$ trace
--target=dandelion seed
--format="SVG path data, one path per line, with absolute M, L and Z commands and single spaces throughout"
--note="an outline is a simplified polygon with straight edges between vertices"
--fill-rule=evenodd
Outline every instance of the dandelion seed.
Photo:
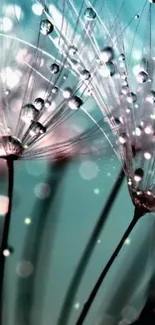
M 6 161 L 8 169 L 8 203 L 4 225 L 4 229 L 0 254 L 0 301 L 2 297 L 3 281 L 5 259 L 10 253 L 8 249 L 8 238 L 12 207 L 12 202 L 14 178 L 14 161 L 48 158 L 52 161 L 61 160 L 81 154 L 97 153 L 101 149 L 101 145 L 94 146 L 94 142 L 96 138 L 100 138 L 104 133 L 103 127 L 104 121 L 98 122 L 92 117 L 92 126 L 79 134 L 74 134 L 69 138 L 66 131 L 62 138 L 61 133 L 66 124 L 67 130 L 71 128 L 72 123 L 72 119 L 79 111 L 83 114 L 88 114 L 84 107 L 88 100 L 90 105 L 95 105 L 96 101 L 93 97 L 89 97 L 85 94 L 90 90 L 91 71 L 83 65 L 75 65 L 73 61 L 74 59 L 78 61 L 79 49 L 76 42 L 68 43 L 63 36 L 63 32 L 59 35 L 55 20 L 49 16 L 49 12 L 41 1 L 42 11 L 41 15 L 36 7 L 32 8 L 33 12 L 38 15 L 39 23 L 32 36 L 35 35 L 32 44 L 26 41 L 26 27 L 31 28 L 27 23 L 24 30 L 25 32 L 23 40 L 21 37 L 22 32 L 19 27 L 19 24 L 15 23 L 17 19 L 15 10 L 14 15 L 0 21 L 0 47 L 1 51 L 0 86 L 0 158 Z M 90 9 L 85 15 L 87 22 L 91 23 L 93 17 Z M 51 54 L 46 49 L 46 39 L 53 43 Z M 26 217 L 25 224 L 29 224 L 30 220 Z M 12 29 L 12 34 L 7 33 Z M 7 26 L 3 23 L 7 22 Z M 7 58 L 9 58 L 9 66 Z

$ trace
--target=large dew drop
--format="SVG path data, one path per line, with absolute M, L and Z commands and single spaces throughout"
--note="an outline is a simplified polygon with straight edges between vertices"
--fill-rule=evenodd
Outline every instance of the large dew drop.
M 30 128 L 30 135 L 33 136 L 39 136 L 45 133 L 46 131 L 46 129 L 41 123 L 33 121 Z
M 138 82 L 141 83 L 145 83 L 148 79 L 148 75 L 146 71 L 140 71 L 137 76 L 138 77 L 136 77 Z
M 53 31 L 54 27 L 52 23 L 48 20 L 46 19 L 47 20 L 42 20 L 40 26 L 40 31 L 43 35 L 47 35 L 51 33 Z
M 27 124 L 28 124 L 32 121 L 31 120 L 37 119 L 36 118 L 38 114 L 38 109 L 36 109 L 36 107 L 32 104 L 27 104 L 22 107 L 21 116 L 22 121 L 23 121 Z

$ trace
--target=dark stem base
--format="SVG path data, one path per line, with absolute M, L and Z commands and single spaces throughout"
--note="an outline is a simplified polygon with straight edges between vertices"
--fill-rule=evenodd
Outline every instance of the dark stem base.
M 9 157 L 7 160 L 8 174 L 8 199 L 9 197 L 8 211 L 5 217 L 4 224 L 3 233 L 0 250 L 0 325 L 4 324 L 3 323 L 3 283 L 4 275 L 5 261 L 4 250 L 8 248 L 8 240 L 11 217 L 12 205 L 13 192 L 14 174 L 13 161 L 12 157 Z
M 76 323 L 76 325 L 82 325 L 85 319 L 94 300 L 107 274 L 116 258 L 120 251 L 126 240 L 137 223 L 140 217 L 144 214 L 140 213 L 142 212 L 135 208 L 135 211 L 133 219 L 129 225 L 118 245 L 101 273 L 95 285 L 88 298 Z

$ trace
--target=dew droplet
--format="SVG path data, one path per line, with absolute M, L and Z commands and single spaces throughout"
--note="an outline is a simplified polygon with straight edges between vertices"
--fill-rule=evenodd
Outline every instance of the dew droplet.
M 74 96 L 69 100 L 68 104 L 71 109 L 75 110 L 79 108 L 83 103 L 81 99 L 81 98 L 78 97 L 78 96 Z
M 57 74 L 59 71 L 59 66 L 55 63 L 53 63 L 50 67 L 50 72 L 53 74 Z
M 85 80 L 89 80 L 91 76 L 89 71 L 85 69 L 81 71 L 81 79 Z
M 99 71 L 102 76 L 106 78 L 108 77 L 112 77 L 115 73 L 115 67 L 113 63 L 114 62 L 109 62 L 105 64 L 100 66 L 100 71 Z
M 44 105 L 44 100 L 41 98 L 36 98 L 34 102 L 36 109 L 40 111 L 41 110 L 43 109 Z
M 140 182 L 142 180 L 144 173 L 142 169 L 140 168 L 139 168 L 135 170 L 134 179 L 136 182 Z
M 38 111 L 34 105 L 32 104 L 27 104 L 23 106 L 22 109 L 21 114 L 21 118 L 25 123 L 29 123 L 37 117 Z
M 153 90 L 147 95 L 146 99 L 147 101 L 153 104 L 154 102 L 155 104 L 155 91 Z
M 46 131 L 46 129 L 41 123 L 33 121 L 30 127 L 30 135 L 32 136 L 41 135 L 45 133 Z
M 94 10 L 90 7 L 91 8 L 87 8 L 85 11 L 84 15 L 85 19 L 90 20 L 94 20 L 96 18 L 96 14 Z
M 51 33 L 53 31 L 54 27 L 52 23 L 47 19 L 46 20 L 42 20 L 40 26 L 40 31 L 43 35 L 47 35 Z
M 58 88 L 57 87 L 53 87 L 51 91 L 53 92 L 51 93 L 55 93 L 54 94 L 58 92 Z
M 137 136 L 141 136 L 142 132 L 142 130 L 141 126 L 137 126 L 135 130 L 135 135 Z
M 72 92 L 73 92 L 71 88 L 67 87 L 63 90 L 62 96 L 63 94 L 63 97 L 67 99 L 71 97 L 72 96 Z
M 112 61 L 114 58 L 114 52 L 112 47 L 107 47 L 105 48 L 101 51 L 100 56 L 101 61 L 103 61 L 105 63 Z
M 131 92 L 127 97 L 127 102 L 133 104 L 131 103 L 135 103 L 137 99 L 137 97 L 135 93 Z
M 136 77 L 138 82 L 141 83 L 145 83 L 148 79 L 148 73 L 145 71 L 140 71 L 137 75 Z
M 129 92 L 129 87 L 127 86 L 122 86 L 121 91 L 121 92 L 123 95 L 127 95 Z
M 123 134 L 120 134 L 119 138 L 119 142 L 122 144 L 124 144 L 126 142 L 126 138 L 127 138 L 125 133 L 121 133 Z
M 77 52 L 78 51 L 76 47 L 73 45 L 71 46 L 70 46 L 69 50 L 69 54 L 72 56 L 74 56 Z
M 125 56 L 123 52 L 121 55 L 120 53 L 119 60 L 120 61 L 124 61 L 125 60 Z
M 46 100 L 45 103 L 45 108 L 49 109 L 48 108 L 51 106 L 51 101 L 50 100 Z

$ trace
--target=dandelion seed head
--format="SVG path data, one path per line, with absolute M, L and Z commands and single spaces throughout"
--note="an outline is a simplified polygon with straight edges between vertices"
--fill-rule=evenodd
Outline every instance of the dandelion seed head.
M 17 159 L 18 155 L 22 155 L 21 154 L 23 150 L 23 147 L 21 143 L 17 138 L 10 136 L 2 136 L 0 140 L 0 156 L 1 158 L 5 158 L 9 156 L 14 156 L 14 159 Z
M 110 136 L 105 125 L 102 131 L 109 142 L 124 167 L 130 189 L 131 198 L 135 206 L 140 207 L 145 210 L 154 211 L 154 195 L 152 189 L 155 181 L 154 162 L 155 131 L 154 118 L 155 113 L 154 108 L 155 99 L 154 88 L 154 71 L 155 65 L 154 60 L 155 56 L 154 49 L 154 35 L 152 32 L 154 29 L 154 21 L 150 18 L 153 14 L 154 6 L 150 7 L 149 3 L 155 3 L 149 0 L 142 12 L 140 7 L 137 12 L 133 12 L 132 20 L 128 22 L 122 27 L 120 23 L 120 18 L 113 17 L 110 12 L 105 18 L 105 5 L 101 10 L 96 3 L 89 8 L 78 10 L 72 8 L 76 18 L 72 19 L 72 24 L 76 34 L 74 40 L 68 32 L 65 39 L 67 46 L 68 54 L 71 46 L 79 50 L 71 52 L 66 58 L 68 64 L 78 79 L 78 91 L 74 94 L 74 88 L 71 86 L 73 93 L 66 98 L 62 91 L 62 95 L 67 101 L 68 108 L 75 109 L 76 105 L 71 104 L 70 100 L 75 96 L 79 97 L 85 105 L 80 105 L 83 111 L 86 105 L 86 110 L 88 113 L 87 104 L 89 87 L 91 95 L 90 99 L 94 99 L 100 111 L 103 116 L 103 120 L 111 130 Z M 81 72 L 85 70 L 90 74 L 88 79 L 81 77 Z M 145 37 L 143 36 L 142 43 L 140 38 L 142 23 L 145 30 Z M 135 25 L 135 33 L 133 33 L 131 26 L 133 22 Z M 83 13 L 86 21 L 83 27 Z M 63 45 L 60 50 L 63 51 Z M 63 85 L 62 90 L 66 88 Z M 62 31 L 64 36 L 65 30 Z

